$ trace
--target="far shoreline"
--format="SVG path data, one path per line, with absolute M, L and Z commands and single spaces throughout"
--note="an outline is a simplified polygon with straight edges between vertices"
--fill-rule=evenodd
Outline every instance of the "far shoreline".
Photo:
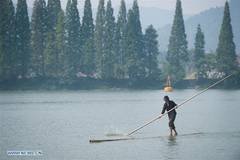
M 39 90 L 48 91 L 75 90 L 102 90 L 100 89 L 107 90 L 117 89 L 140 90 L 160 90 L 164 88 L 166 82 L 162 80 L 140 80 L 136 81 L 126 80 L 101 80 L 97 79 L 83 78 L 85 79 L 80 79 L 73 81 L 69 83 L 63 83 L 59 80 L 53 79 L 22 79 L 9 81 L 0 81 L 0 91 L 16 91 L 20 90 L 27 91 L 32 91 Z M 203 79 L 199 80 L 194 79 L 190 80 L 181 80 L 176 83 L 174 83 L 172 87 L 177 90 L 182 89 L 203 89 L 216 82 L 219 79 Z M 240 89 L 240 86 L 236 85 L 227 85 L 224 82 L 213 88 L 213 89 L 236 90 Z

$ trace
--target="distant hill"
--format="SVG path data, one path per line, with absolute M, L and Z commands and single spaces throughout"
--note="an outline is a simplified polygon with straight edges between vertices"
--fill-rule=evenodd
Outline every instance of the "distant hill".
M 174 11 L 165 10 L 157 8 L 149 7 L 141 7 L 140 10 L 140 16 L 142 24 L 142 28 L 144 29 L 151 24 L 156 28 L 164 27 L 166 25 L 172 23 L 174 14 Z M 191 15 L 184 15 L 185 18 L 187 18 L 191 17 Z
M 140 16 L 142 24 L 142 27 L 145 28 L 149 25 L 151 24 L 155 27 L 160 28 L 158 27 L 162 27 L 172 22 L 173 16 L 174 16 L 174 12 L 166 10 L 162 10 L 158 8 L 140 8 Z
M 156 28 L 160 28 L 171 23 L 172 23 L 173 18 L 174 14 L 174 11 L 166 10 L 155 7 L 141 7 L 140 5 L 140 16 L 143 30 L 151 24 Z M 32 12 L 33 10 L 33 6 L 28 6 L 28 8 L 29 18 L 31 19 Z M 118 14 L 119 8 L 119 6 L 115 6 L 114 9 L 114 13 L 116 19 Z M 96 18 L 97 8 L 93 8 L 93 16 L 94 20 Z M 80 9 L 79 7 L 80 18 L 82 18 L 83 14 L 83 10 L 82 8 Z M 16 9 L 17 4 L 17 0 L 13 0 L 13 2 Z M 192 16 L 193 15 L 184 15 L 185 18 L 188 18 Z M 127 4 L 127 8 L 129 9 L 130 8 L 132 4 Z M 62 7 L 65 11 L 65 6 L 63 6 Z
M 140 10 L 140 16 L 143 30 L 148 26 L 151 24 L 156 28 L 159 28 L 171 23 L 174 15 L 174 12 L 166 10 L 159 9 L 159 8 L 141 7 Z M 95 20 L 96 16 L 97 10 L 96 8 L 93 8 L 93 17 Z M 119 8 L 114 8 L 114 13 L 116 19 L 117 17 Z M 83 10 L 80 10 L 79 8 L 80 18 L 82 18 L 83 14 Z M 30 16 L 32 13 L 32 8 L 29 7 L 28 10 Z M 185 15 L 185 17 L 189 18 L 191 16 L 189 15 Z M 31 19 L 31 16 L 30 17 Z
M 203 30 L 205 35 L 206 47 L 207 51 L 215 51 L 217 46 L 219 34 L 223 16 L 223 7 L 219 7 L 217 8 L 213 8 L 209 9 L 189 18 L 185 21 L 185 25 L 187 37 L 189 45 L 189 48 L 193 48 L 197 25 L 201 24 Z M 233 30 L 234 32 L 234 41 L 236 45 L 237 51 L 237 53 L 240 53 L 240 19 L 239 21 L 240 13 L 240 1 L 238 0 L 231 0 L 230 3 L 231 14 Z M 158 30 L 159 36 L 159 38 L 160 50 L 165 51 L 167 50 L 167 47 L 171 30 L 171 25 L 166 25 Z
M 140 10 L 140 16 L 143 30 L 151 24 L 156 28 L 160 28 L 165 26 L 166 25 L 171 23 L 174 15 L 174 12 L 168 10 L 158 9 L 160 8 L 146 7 L 141 7 Z M 33 10 L 32 6 L 28 6 L 28 8 L 29 18 L 31 19 L 32 12 Z M 114 13 L 116 19 L 117 17 L 119 8 L 114 8 Z M 93 8 L 93 18 L 95 19 L 97 11 L 97 9 L 95 8 Z M 79 9 L 80 14 L 80 18 L 82 18 L 83 11 Z M 191 15 L 185 15 L 185 18 L 187 18 L 191 17 Z M 14 4 L 15 6 L 16 8 L 16 4 Z
M 140 17 L 143 30 L 144 31 L 146 27 L 147 27 L 152 24 L 156 29 L 159 28 L 163 27 L 166 25 L 171 23 L 173 19 L 174 13 L 173 11 L 167 10 L 162 9 L 154 7 L 140 7 Z M 114 14 L 116 19 L 117 19 L 119 8 L 120 7 L 115 7 L 114 10 Z M 97 9 L 95 8 L 93 8 L 93 18 L 95 19 L 97 11 Z M 80 11 L 80 17 L 82 18 L 83 15 L 82 10 L 78 10 Z M 193 15 L 186 15 L 183 17 L 188 18 L 192 16 Z M 127 8 L 131 7 L 132 6 L 128 5 Z

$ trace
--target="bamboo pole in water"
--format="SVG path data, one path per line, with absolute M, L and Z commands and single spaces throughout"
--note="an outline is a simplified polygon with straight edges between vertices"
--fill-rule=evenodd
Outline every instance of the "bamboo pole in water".
M 170 110 L 164 114 L 163 114 L 159 116 L 158 116 L 150 121 L 147 122 L 143 125 L 133 130 L 126 135 L 129 136 L 135 133 L 145 127 L 156 121 L 166 115 L 173 110 L 179 108 L 181 106 L 182 106 L 196 97 L 202 94 L 207 91 L 211 88 L 217 85 L 227 79 L 233 75 L 234 74 L 231 74 L 213 84 L 205 89 L 197 93 L 188 99 L 184 101 L 180 104 Z

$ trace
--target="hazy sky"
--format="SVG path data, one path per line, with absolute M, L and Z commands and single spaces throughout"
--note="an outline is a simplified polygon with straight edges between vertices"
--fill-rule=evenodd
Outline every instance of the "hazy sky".
M 198 13 L 209 8 L 219 6 L 223 6 L 226 0 L 182 0 L 183 10 L 184 14 L 193 14 Z M 176 0 L 138 0 L 140 6 L 147 7 L 155 7 L 168 10 L 174 10 L 175 6 Z M 115 7 L 119 6 L 120 0 L 112 0 L 112 3 Z M 93 7 L 96 8 L 99 0 L 91 0 Z M 79 8 L 82 8 L 83 5 L 85 0 L 78 0 L 79 4 Z M 133 0 L 125 0 L 128 6 L 132 4 Z M 63 8 L 64 6 L 64 9 L 67 1 L 68 0 L 61 0 Z M 34 0 L 27 0 L 29 5 L 32 5 Z M 16 1 L 18 0 L 13 0 Z

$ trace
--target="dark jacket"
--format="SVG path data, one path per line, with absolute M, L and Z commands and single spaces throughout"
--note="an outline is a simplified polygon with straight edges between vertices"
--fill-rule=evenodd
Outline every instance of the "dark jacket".
M 169 106 L 166 102 L 164 105 L 162 110 L 162 114 L 164 114 L 166 110 L 168 111 L 175 107 L 176 106 L 178 105 L 173 101 L 169 101 Z M 168 113 L 168 115 L 171 114 L 176 114 L 176 110 L 175 109 L 173 110 L 172 111 Z

